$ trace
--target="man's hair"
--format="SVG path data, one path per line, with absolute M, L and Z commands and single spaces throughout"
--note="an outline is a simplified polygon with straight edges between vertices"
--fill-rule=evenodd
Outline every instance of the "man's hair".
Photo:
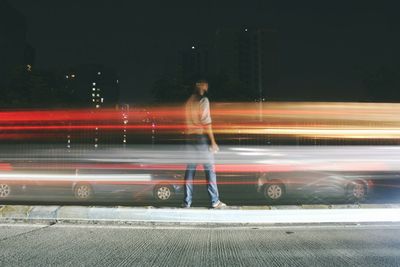
M 196 79 L 195 85 L 199 84 L 204 83 L 208 84 L 208 81 L 205 79 L 198 79 L 197 81 Z

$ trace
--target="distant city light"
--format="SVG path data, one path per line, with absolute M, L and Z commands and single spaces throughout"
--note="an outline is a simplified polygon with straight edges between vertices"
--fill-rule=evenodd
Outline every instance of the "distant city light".
M 190 48 L 194 49 L 197 47 L 193 46 Z
M 97 88 L 92 88 L 93 91 L 97 90 L 95 89 Z
M 101 72 L 96 73 L 99 75 L 101 75 Z
M 68 75 L 64 76 L 67 78 L 65 79 L 69 79 L 69 76 Z
M 73 74 L 72 73 L 71 78 L 75 78 L 75 74 Z
M 94 85 L 92 86 L 96 86 L 96 83 L 95 82 L 91 83 Z
M 29 63 L 27 66 L 27 71 L 30 72 L 32 71 L 32 67 Z
M 116 80 L 117 85 L 119 82 L 119 80 Z
M 245 28 L 244 31 L 247 32 L 248 30 L 249 29 Z

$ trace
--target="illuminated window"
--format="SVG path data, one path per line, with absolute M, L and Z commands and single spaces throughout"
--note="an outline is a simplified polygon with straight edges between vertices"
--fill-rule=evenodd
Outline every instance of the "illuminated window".
M 194 46 L 190 47 L 194 50 L 196 47 Z
M 64 77 L 67 79 L 69 79 L 69 76 L 67 75 Z
M 95 89 L 97 88 L 92 88 L 93 91 L 97 90 Z
M 96 86 L 96 83 L 94 82 L 91 84 L 94 86 Z
M 71 78 L 75 78 L 75 74 L 73 74 L 72 73 Z
M 96 73 L 99 75 L 101 75 L 101 72 Z

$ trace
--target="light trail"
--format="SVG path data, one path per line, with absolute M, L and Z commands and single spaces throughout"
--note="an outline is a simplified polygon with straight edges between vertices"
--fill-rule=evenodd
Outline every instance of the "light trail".
M 257 103 L 216 103 L 212 106 L 213 128 L 224 140 L 236 140 L 242 136 L 250 140 L 258 135 L 272 136 L 276 137 L 328 139 L 354 139 L 395 140 L 400 138 L 400 104 L 366 103 L 309 103 L 305 102 L 293 103 L 284 102 L 280 103 L 263 103 L 263 108 L 260 112 Z M 110 134 L 124 130 L 131 136 L 147 135 L 155 131 L 159 139 L 178 140 L 182 139 L 185 128 L 182 106 L 171 105 L 142 108 L 124 112 L 128 119 L 124 124 L 121 111 L 111 109 L 93 110 L 86 109 L 68 110 L 52 110 L 0 111 L 0 140 L 36 139 L 54 139 L 61 138 L 60 134 L 67 132 L 72 135 L 77 135 L 83 131 L 91 131 L 97 128 Z M 175 135 L 167 137 L 162 135 Z

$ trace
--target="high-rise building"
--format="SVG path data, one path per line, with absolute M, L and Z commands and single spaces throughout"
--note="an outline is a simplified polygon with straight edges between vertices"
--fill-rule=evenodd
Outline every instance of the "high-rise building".
M 90 107 L 95 110 L 105 108 L 116 107 L 119 100 L 119 79 L 115 70 L 99 64 L 86 64 L 72 67 L 65 71 L 62 78 L 64 82 L 64 86 L 66 91 L 70 92 L 74 99 L 73 100 L 74 105 L 80 107 Z M 82 140 L 92 139 L 94 147 L 97 148 L 101 144 L 105 144 L 111 138 L 106 131 L 102 131 L 100 122 L 95 122 L 99 125 L 94 126 L 92 130 L 86 130 L 82 133 L 77 135 L 74 139 L 84 139 Z M 71 135 L 67 135 L 67 148 L 71 148 L 71 143 L 74 141 Z
M 113 107 L 118 103 L 119 97 L 119 79 L 115 69 L 104 67 L 103 65 L 93 64 L 89 65 L 82 65 L 70 68 L 69 70 L 64 73 L 65 88 L 72 93 L 74 97 L 74 101 L 78 106 L 99 108 L 104 107 Z
M 31 70 L 34 63 L 35 55 L 35 50 L 27 42 L 27 25 L 25 17 L 12 6 L 11 6 L 7 0 L 0 0 L 0 87 L 6 85 L 9 80 L 10 73 L 18 67 L 25 66 L 27 70 Z
M 278 43 L 277 32 L 273 30 L 262 28 L 227 28 L 217 30 L 214 43 L 215 55 L 215 69 L 216 73 L 228 75 L 232 80 L 240 82 L 241 85 L 245 87 L 254 99 L 262 99 L 268 96 L 268 91 L 277 84 L 278 76 Z
M 184 48 L 180 52 L 180 64 L 182 73 L 182 77 L 185 82 L 190 82 L 194 80 L 199 78 L 203 78 L 209 76 L 212 72 L 212 64 L 213 64 L 211 55 L 213 51 L 207 46 L 203 44 L 193 44 L 189 46 Z
M 268 91 L 272 90 L 276 87 L 278 80 L 278 42 L 277 31 L 264 28 L 247 28 L 223 28 L 216 31 L 214 36 L 209 40 L 188 46 L 180 51 L 180 72 L 185 83 L 189 83 L 199 78 L 205 78 L 216 77 L 215 75 L 226 78 L 246 93 L 249 99 L 253 99 L 259 101 L 268 97 Z

